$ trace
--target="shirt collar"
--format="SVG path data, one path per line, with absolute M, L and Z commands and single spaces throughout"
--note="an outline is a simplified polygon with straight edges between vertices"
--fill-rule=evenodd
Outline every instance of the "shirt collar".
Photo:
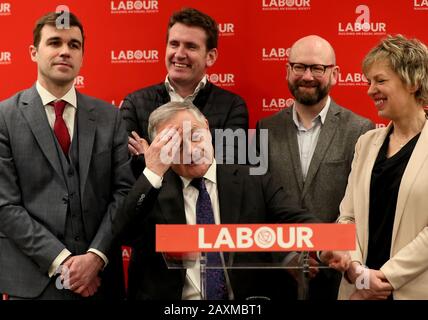
M 46 89 L 37 81 L 36 84 L 36 89 L 40 96 L 43 104 L 45 106 L 54 101 L 59 100 L 63 100 L 67 102 L 67 103 L 75 108 L 77 108 L 77 97 L 75 88 L 73 85 L 70 89 L 63 97 L 59 99 L 57 98 Z
M 329 95 L 328 97 L 325 105 L 320 112 L 312 121 L 313 121 L 318 118 L 320 119 L 322 125 L 323 124 L 324 124 L 330 105 L 331 101 L 331 99 Z M 301 124 L 297 114 L 295 107 L 293 107 L 292 110 L 293 121 L 298 128 L 302 125 Z
M 216 184 L 216 161 L 214 157 L 211 165 L 203 177 L 208 180 L 215 184 Z M 193 179 L 189 179 L 180 176 L 181 179 L 183 183 L 183 189 L 187 188 L 191 182 L 192 180 Z
M 200 90 L 204 88 L 207 82 L 207 77 L 205 74 L 200 82 L 199 82 L 192 95 L 188 96 L 191 97 L 193 97 L 197 95 L 198 94 Z M 165 86 L 168 92 L 171 93 L 176 93 L 176 91 L 174 87 L 171 84 L 167 75 L 165 79 Z

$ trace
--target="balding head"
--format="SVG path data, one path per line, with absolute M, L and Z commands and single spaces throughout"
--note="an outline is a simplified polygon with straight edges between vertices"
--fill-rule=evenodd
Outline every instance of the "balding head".
M 294 63 L 315 64 L 321 64 L 325 65 L 336 64 L 336 61 L 334 49 L 328 41 L 316 35 L 309 35 L 298 40 L 293 44 L 290 50 L 289 57 L 289 61 Z
M 336 65 L 334 50 L 328 41 L 316 35 L 311 35 L 302 38 L 295 42 L 291 48 L 289 55 L 289 62 L 287 68 L 287 78 L 289 90 L 295 98 L 296 102 L 300 104 L 300 107 L 309 107 L 318 112 L 324 107 L 331 89 L 337 82 L 339 69 Z

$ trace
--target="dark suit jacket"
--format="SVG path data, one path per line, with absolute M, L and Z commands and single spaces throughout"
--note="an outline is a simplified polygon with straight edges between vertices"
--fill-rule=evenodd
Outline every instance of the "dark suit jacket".
M 49 283 L 48 269 L 52 262 L 65 247 L 64 240 L 68 193 L 56 148 L 53 131 L 49 125 L 42 102 L 34 86 L 0 103 L 0 291 L 15 296 L 33 298 L 38 296 Z M 127 138 L 122 119 L 117 109 L 102 101 L 77 93 L 77 105 L 76 120 L 78 128 L 78 146 L 81 206 L 88 248 L 94 248 L 106 254 L 110 261 L 106 271 L 121 267 L 120 251 L 109 254 L 113 239 L 111 229 L 111 221 L 134 181 L 130 168 L 127 147 Z M 112 272 L 111 278 L 123 277 L 120 272 Z M 115 279 L 105 279 L 105 285 Z
M 139 178 L 127 197 L 124 208 L 118 218 L 113 221 L 113 230 L 129 235 L 136 234 L 129 270 L 129 280 L 128 291 L 131 299 L 181 299 L 185 276 L 185 270 L 168 269 L 161 254 L 155 252 L 155 224 L 186 224 L 181 178 L 170 169 L 165 175 L 160 190 L 154 189 L 143 173 Z M 250 176 L 248 166 L 230 165 L 217 165 L 217 182 L 221 220 L 221 224 L 248 223 L 274 223 L 279 222 L 292 223 L 317 221 L 310 215 L 299 209 L 290 207 L 282 188 L 273 182 L 270 175 L 260 176 Z M 249 296 L 259 295 L 272 297 L 277 294 L 273 289 L 286 290 L 286 288 L 275 287 L 280 279 L 272 279 L 273 273 L 268 272 L 235 270 L 229 272 L 231 283 L 236 299 L 243 299 Z M 250 259 L 272 261 L 272 255 L 263 253 L 259 255 L 235 255 L 234 260 Z M 143 201 L 139 198 L 142 194 L 146 195 Z
M 244 129 L 246 134 L 248 127 L 248 112 L 247 107 L 243 99 L 239 96 L 229 91 L 223 89 L 209 82 L 207 82 L 205 87 L 199 91 L 193 102 L 208 120 L 211 133 L 215 143 L 215 129 Z M 160 106 L 170 101 L 170 97 L 164 83 L 160 83 L 149 87 L 144 88 L 130 94 L 125 98 L 121 108 L 121 112 L 126 124 L 126 128 L 130 136 L 132 131 L 136 131 L 140 136 L 148 141 L 148 120 L 151 113 Z M 140 157 L 134 157 L 132 164 L 134 173 L 137 178 L 144 168 L 144 159 L 141 155 Z M 232 141 L 224 148 L 233 148 L 234 152 L 234 156 L 231 160 L 238 159 L 238 143 Z

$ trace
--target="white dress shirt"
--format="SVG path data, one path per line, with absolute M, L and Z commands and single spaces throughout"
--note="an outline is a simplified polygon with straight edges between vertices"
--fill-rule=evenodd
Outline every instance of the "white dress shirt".
M 46 111 L 47 116 L 49 124 L 53 129 L 56 117 L 54 107 L 48 104 L 57 100 L 64 100 L 67 103 L 64 109 L 63 118 L 67 128 L 70 135 L 70 141 L 72 141 L 73 136 L 74 132 L 74 128 L 75 116 L 77 108 L 77 100 L 76 91 L 74 86 L 60 99 L 57 98 L 53 95 L 47 90 L 37 81 L 36 86 L 37 91 L 39 94 Z
M 182 296 L 183 300 L 201 300 L 200 275 L 200 264 L 198 258 L 193 267 L 187 269 L 185 281 Z M 197 189 L 190 184 L 191 180 L 181 177 L 180 177 L 183 183 L 183 194 L 185 215 L 187 224 L 192 225 L 196 225 L 196 204 L 199 193 Z M 214 215 L 215 224 L 221 224 L 218 193 L 216 177 L 216 162 L 214 158 L 213 162 L 208 170 L 204 175 L 206 187 L 210 197 Z M 143 172 L 153 187 L 160 188 L 162 179 L 146 167 Z M 225 271 L 226 283 L 229 295 L 229 299 L 233 299 L 233 293 L 228 275 Z M 223 265 L 224 263 L 223 257 L 222 255 Z
M 293 120 L 296 126 L 297 130 L 297 137 L 299 149 L 299 153 L 303 177 L 304 182 L 305 181 L 307 174 L 315 149 L 317 145 L 322 126 L 324 124 L 326 117 L 330 104 L 331 99 L 328 97 L 326 104 L 320 112 L 312 121 L 312 127 L 308 129 L 304 127 L 300 120 L 295 108 L 294 106 L 292 110 L 293 114 Z
M 171 84 L 167 75 L 165 81 L 165 85 L 171 100 L 171 102 L 184 102 L 189 101 L 193 103 L 194 100 L 201 89 L 204 88 L 207 82 L 207 77 L 205 74 L 202 79 L 197 86 L 192 94 L 184 98 L 179 95 Z

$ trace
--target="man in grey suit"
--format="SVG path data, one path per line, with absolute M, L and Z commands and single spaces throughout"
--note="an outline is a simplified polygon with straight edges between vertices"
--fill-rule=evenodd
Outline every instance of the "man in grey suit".
M 123 292 L 123 278 L 120 247 L 114 244 L 111 228 L 111 221 L 134 181 L 127 149 L 127 135 L 118 110 L 109 104 L 77 92 L 73 85 L 74 78 L 78 75 L 83 58 L 84 40 L 83 28 L 77 17 L 68 12 L 48 14 L 39 19 L 33 31 L 34 41 L 30 49 L 31 58 L 38 66 L 38 77 L 35 85 L 0 103 L 0 293 L 7 294 L 14 299 L 76 299 L 93 296 L 97 298 L 119 298 Z
M 355 144 L 359 136 L 374 127 L 372 122 L 336 104 L 328 94 L 337 81 L 339 68 L 336 64 L 334 49 L 325 39 L 315 35 L 310 35 L 295 42 L 291 48 L 287 68 L 287 77 L 289 89 L 295 99 L 294 105 L 262 120 L 257 123 L 258 132 L 262 129 L 268 129 L 268 169 L 282 184 L 287 186 L 286 190 L 294 201 L 315 214 L 324 222 L 334 222 L 339 214 L 339 205 L 344 195 L 353 156 Z M 321 272 L 311 282 L 310 293 L 311 299 L 336 299 L 340 276 L 337 272 Z

